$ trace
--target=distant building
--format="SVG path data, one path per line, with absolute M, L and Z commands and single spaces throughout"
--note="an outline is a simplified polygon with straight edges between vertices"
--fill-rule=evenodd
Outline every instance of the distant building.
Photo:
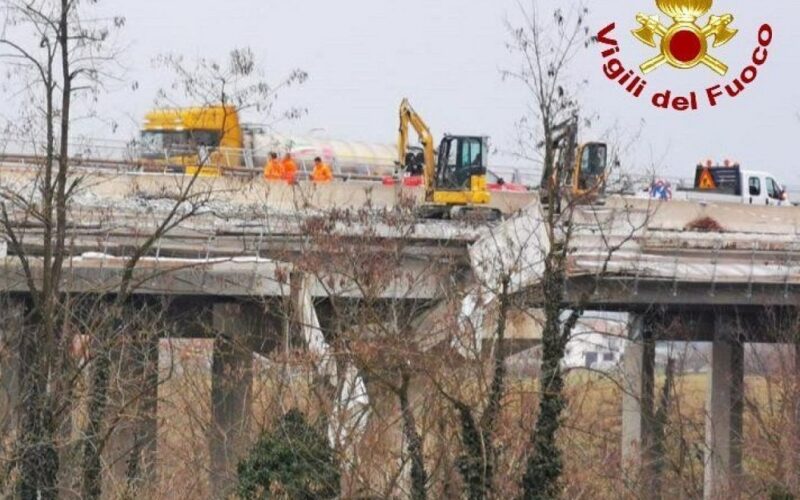
M 619 365 L 626 341 L 626 332 L 627 326 L 623 318 L 615 317 L 588 317 L 580 320 L 573 331 L 572 337 L 566 348 L 564 360 L 562 366 L 566 368 L 585 368 L 602 371 L 612 371 Z

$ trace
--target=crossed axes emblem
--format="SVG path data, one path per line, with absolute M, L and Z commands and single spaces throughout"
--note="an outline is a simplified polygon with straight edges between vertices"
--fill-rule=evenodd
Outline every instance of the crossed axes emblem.
M 714 0 L 656 0 L 657 8 L 675 21 L 671 27 L 664 26 L 656 15 L 649 16 L 640 13 L 635 17 L 641 26 L 632 32 L 637 39 L 648 46 L 657 47 L 655 37 L 661 37 L 661 53 L 641 65 L 640 69 L 646 74 L 665 64 L 682 69 L 691 69 L 702 63 L 720 75 L 726 75 L 728 66 L 708 53 L 709 38 L 714 37 L 712 46 L 716 48 L 725 44 L 737 34 L 738 30 L 729 28 L 734 19 L 730 13 L 720 16 L 711 15 L 705 27 L 698 26 L 695 21 L 710 10 Z

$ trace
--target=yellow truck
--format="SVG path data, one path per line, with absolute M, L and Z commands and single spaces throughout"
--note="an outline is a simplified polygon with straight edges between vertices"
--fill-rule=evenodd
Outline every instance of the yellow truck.
M 318 155 L 333 167 L 335 174 L 352 178 L 386 176 L 394 173 L 397 154 L 396 145 L 334 140 L 317 137 L 285 136 L 270 132 L 268 126 L 244 124 L 235 106 L 215 106 L 161 109 L 148 112 L 141 130 L 140 155 L 141 162 L 151 164 L 172 172 L 206 176 L 222 176 L 226 169 L 247 169 L 257 173 L 261 171 L 269 153 L 274 151 L 280 154 L 290 151 L 298 164 L 302 175 L 307 175 L 313 168 L 313 159 Z
M 243 134 L 237 111 L 233 106 L 210 106 L 154 110 L 148 113 L 141 131 L 141 158 L 161 164 L 165 163 L 168 169 L 182 171 L 189 175 L 220 176 L 225 167 L 238 167 L 242 165 Z

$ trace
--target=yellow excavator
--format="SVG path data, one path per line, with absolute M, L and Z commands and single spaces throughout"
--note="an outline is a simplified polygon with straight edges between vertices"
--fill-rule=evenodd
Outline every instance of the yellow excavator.
M 415 112 L 408 100 L 404 99 L 401 103 L 399 111 L 400 122 L 398 143 L 399 163 L 402 171 L 421 176 L 425 186 L 425 202 L 420 208 L 420 215 L 425 218 L 454 218 L 468 216 L 491 220 L 501 218 L 499 210 L 489 207 L 491 194 L 487 187 L 487 177 L 488 138 L 484 136 L 445 135 L 436 151 L 430 130 L 419 114 Z M 607 174 L 607 145 L 601 142 L 577 143 L 579 117 L 575 116 L 554 127 L 554 168 L 550 171 L 543 171 L 540 187 L 540 194 L 543 200 L 547 199 L 555 185 L 569 199 L 579 203 L 593 203 L 604 194 Z M 422 149 L 421 153 L 409 152 L 408 137 L 409 125 L 417 132 Z
M 421 174 L 425 190 L 425 202 L 420 208 L 420 215 L 425 218 L 450 218 L 471 217 L 494 220 L 500 217 L 500 211 L 487 206 L 491 199 L 491 195 L 487 188 L 487 152 L 488 138 L 479 136 L 444 135 L 437 150 L 434 149 L 434 140 L 429 128 L 419 114 L 415 112 L 408 100 L 404 99 L 401 103 L 399 111 L 400 123 L 398 145 L 399 163 L 402 171 L 415 175 Z M 409 126 L 413 127 L 417 134 L 422 148 L 421 154 L 409 151 L 408 138 Z
M 553 130 L 555 134 L 553 139 L 554 161 L 554 167 L 550 172 L 546 168 L 542 173 L 540 192 L 543 201 L 551 194 L 555 185 L 570 199 L 579 203 L 588 202 L 592 203 L 604 194 L 608 168 L 608 149 L 607 144 L 600 142 L 578 143 L 578 126 L 579 120 L 576 115 L 562 123 L 555 126 Z

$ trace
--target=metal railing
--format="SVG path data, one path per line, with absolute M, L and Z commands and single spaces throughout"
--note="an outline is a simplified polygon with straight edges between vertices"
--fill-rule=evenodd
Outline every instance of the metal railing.
M 224 175 L 257 177 L 261 175 L 267 159 L 267 151 L 233 148 L 172 148 L 159 150 L 156 154 L 140 143 L 110 140 L 84 139 L 70 143 L 70 161 L 72 166 L 131 173 L 153 173 L 183 175 L 187 166 L 217 168 Z M 305 150 L 293 157 L 298 167 L 298 179 L 308 179 L 314 167 L 313 158 L 318 155 L 328 161 L 336 179 L 382 182 L 386 177 L 395 177 L 399 174 L 396 162 L 381 158 L 340 155 L 326 158 L 325 152 Z M 0 140 L 0 163 L 7 165 L 42 165 L 45 157 L 44 145 L 16 137 L 2 136 Z M 694 179 L 668 175 L 663 176 L 650 174 L 645 175 L 627 174 L 614 174 L 608 182 L 607 193 L 627 193 L 646 190 L 656 178 L 670 181 L 673 190 L 686 187 L 693 187 Z M 489 171 L 489 183 L 497 182 L 501 178 L 506 182 L 532 189 L 538 187 L 541 173 L 539 169 L 504 166 L 490 166 Z M 789 187 L 790 193 L 800 192 L 800 188 Z M 206 157 L 204 162 L 197 161 L 201 157 Z
M 73 166 L 121 172 L 141 173 L 184 174 L 186 167 L 206 167 L 219 170 L 224 175 L 247 176 L 261 176 L 267 157 L 266 152 L 235 148 L 172 148 L 164 149 L 155 154 L 143 145 L 135 142 L 86 140 L 70 144 L 71 155 L 70 160 Z M 396 162 L 383 159 L 345 155 L 339 155 L 327 159 L 336 178 L 348 180 L 359 180 L 381 182 L 387 177 L 398 176 L 398 167 Z M 12 164 L 25 166 L 42 165 L 46 156 L 43 145 L 12 137 L 0 137 L 0 163 L 7 165 Z M 506 167 L 492 167 L 490 176 L 504 181 L 531 187 L 538 184 L 534 174 L 518 168 Z M 324 151 L 311 152 L 307 151 L 293 157 L 298 167 L 298 179 L 309 178 L 314 168 L 313 157 L 325 157 Z
M 155 154 L 141 144 L 110 141 L 77 142 L 70 144 L 70 161 L 73 166 L 125 172 L 147 172 L 169 174 L 183 174 L 186 167 L 201 167 L 218 168 L 225 175 L 257 176 L 262 174 L 267 154 L 248 149 L 230 148 L 170 148 L 162 150 Z M 336 178 L 380 180 L 395 173 L 395 164 L 386 162 L 377 162 L 369 158 L 341 155 L 328 160 Z M 0 162 L 5 165 L 13 164 L 25 166 L 42 165 L 47 157 L 44 145 L 12 137 L 0 137 Z M 317 154 L 306 154 L 294 158 L 301 178 L 309 177 L 314 167 L 313 157 L 323 155 L 321 151 Z

